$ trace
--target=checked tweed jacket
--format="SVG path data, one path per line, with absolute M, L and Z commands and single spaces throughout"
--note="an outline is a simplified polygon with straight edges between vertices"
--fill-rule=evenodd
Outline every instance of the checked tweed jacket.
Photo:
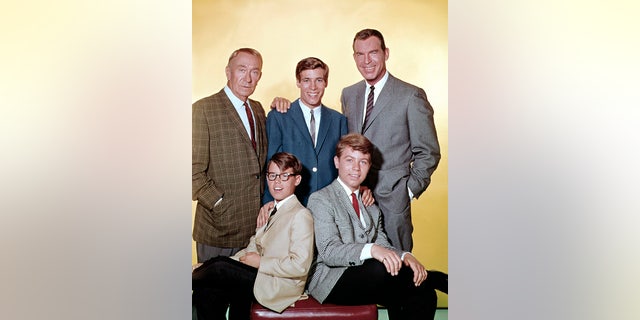
M 193 234 L 193 238 L 196 242 L 216 247 L 224 247 L 241 248 L 247 245 L 256 228 L 256 218 L 261 205 L 261 197 L 264 187 L 264 169 L 267 151 L 267 142 L 265 124 L 266 119 L 264 110 L 259 102 L 251 99 L 247 100 L 254 114 L 256 150 L 252 147 L 251 140 L 231 102 L 223 90 L 215 94 L 199 100 L 192 105 L 192 200 L 197 200 Z

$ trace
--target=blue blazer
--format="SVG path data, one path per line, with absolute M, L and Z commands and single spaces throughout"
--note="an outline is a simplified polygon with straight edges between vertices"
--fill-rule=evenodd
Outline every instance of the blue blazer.
M 302 204 L 306 206 L 310 194 L 330 184 L 338 175 L 333 161 L 336 146 L 340 138 L 348 132 L 346 117 L 338 112 L 323 105 L 321 107 L 321 117 L 315 150 L 298 100 L 297 98 L 286 113 L 281 113 L 274 109 L 268 113 L 266 124 L 268 147 L 266 162 L 277 152 L 289 152 L 296 156 L 301 162 L 303 167 L 301 184 L 297 187 L 295 193 Z M 273 200 L 267 187 L 263 197 L 263 204 Z

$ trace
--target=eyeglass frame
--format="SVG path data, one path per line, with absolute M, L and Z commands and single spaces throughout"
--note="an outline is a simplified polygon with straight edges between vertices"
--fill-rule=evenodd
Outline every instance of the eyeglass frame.
M 267 172 L 266 175 L 267 180 L 271 181 L 275 181 L 279 176 L 280 180 L 280 181 L 284 182 L 288 181 L 290 176 L 296 176 L 300 174 L 292 173 L 279 173 Z M 272 180 L 270 177 L 270 175 L 274 175 Z

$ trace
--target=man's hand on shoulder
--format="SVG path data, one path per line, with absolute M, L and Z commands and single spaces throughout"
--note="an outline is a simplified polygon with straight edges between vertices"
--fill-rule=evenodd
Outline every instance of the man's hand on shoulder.
M 274 201 L 270 201 L 261 207 L 257 218 L 257 222 L 256 229 L 263 227 L 267 222 L 270 214 L 270 212 L 274 206 Z
M 373 205 L 375 202 L 375 200 L 371 191 L 368 187 L 364 186 L 361 186 L 360 189 L 361 198 L 364 205 L 368 207 L 369 206 Z
M 286 113 L 290 107 L 291 103 L 291 101 L 290 101 L 285 98 L 281 97 L 275 97 L 272 102 L 271 105 L 271 109 L 275 109 L 279 112 L 282 113 Z

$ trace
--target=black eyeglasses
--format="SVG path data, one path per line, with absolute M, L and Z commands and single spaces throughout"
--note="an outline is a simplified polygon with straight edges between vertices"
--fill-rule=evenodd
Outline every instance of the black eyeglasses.
M 277 177 L 280 177 L 281 181 L 283 181 L 283 182 L 288 180 L 290 176 L 295 176 L 298 174 L 292 173 L 280 173 L 280 174 L 268 172 L 267 173 L 266 175 L 269 181 L 273 181 L 276 180 Z

